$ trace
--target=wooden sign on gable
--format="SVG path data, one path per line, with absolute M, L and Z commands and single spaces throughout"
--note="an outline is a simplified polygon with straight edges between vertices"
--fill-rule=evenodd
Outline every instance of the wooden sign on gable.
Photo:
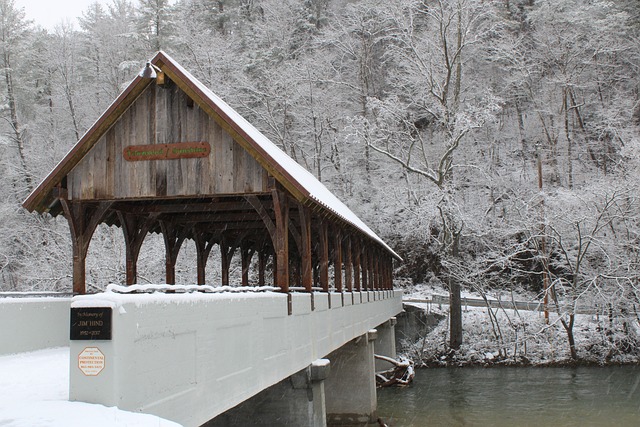
M 207 157 L 211 153 L 211 148 L 209 142 L 181 142 L 183 143 L 161 144 L 139 145 L 125 147 L 123 151 L 123 156 L 125 160 L 130 161 L 170 160 L 177 159 Z

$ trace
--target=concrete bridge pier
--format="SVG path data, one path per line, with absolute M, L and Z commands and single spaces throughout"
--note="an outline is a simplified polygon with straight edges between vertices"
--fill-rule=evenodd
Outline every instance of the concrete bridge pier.
M 397 356 L 396 350 L 395 327 L 397 323 L 396 317 L 392 317 L 386 322 L 376 327 L 378 334 L 375 343 L 375 354 L 389 357 L 395 359 Z M 394 365 L 387 361 L 376 359 L 375 362 L 375 371 L 382 371 L 390 369 L 394 367 Z
M 320 359 L 311 365 L 286 379 L 264 390 L 253 397 L 204 424 L 202 427 L 222 427 L 269 426 L 298 427 L 302 426 L 315 427 L 327 427 L 325 404 L 324 380 L 329 376 L 330 366 L 329 359 Z
M 331 361 L 331 372 L 325 381 L 327 422 L 328 426 L 345 425 L 362 425 L 376 421 L 377 398 L 375 381 L 374 343 L 377 337 L 377 332 L 374 328 L 365 334 L 350 341 L 340 348 L 331 353 L 327 358 Z

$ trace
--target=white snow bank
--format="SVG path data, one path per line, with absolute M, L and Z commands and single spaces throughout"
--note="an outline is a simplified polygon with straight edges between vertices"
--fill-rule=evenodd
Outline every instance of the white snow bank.
M 138 414 L 94 404 L 68 401 L 69 388 L 69 347 L 62 347 L 31 352 L 0 356 L 0 427 L 24 427 L 55 426 L 74 427 L 78 426 L 107 427 L 119 426 L 136 427 L 179 427 L 179 424 L 147 414 Z
M 75 427 L 85 427 L 89 425 L 93 427 L 112 427 L 116 426 L 137 427 L 174 427 L 180 425 L 148 414 L 138 414 L 119 410 L 115 408 L 110 408 L 99 405 L 78 402 L 58 401 L 42 401 L 40 402 L 24 402 L 8 408 L 0 408 L 0 425 L 8 427 L 50 427 L 54 426 Z

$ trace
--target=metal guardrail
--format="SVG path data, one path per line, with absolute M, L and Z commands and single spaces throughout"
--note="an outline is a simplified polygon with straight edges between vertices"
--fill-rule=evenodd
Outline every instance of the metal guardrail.
M 514 301 L 490 299 L 486 301 L 480 298 L 461 297 L 461 302 L 463 306 L 480 307 L 487 307 L 487 301 L 491 308 L 495 308 L 514 309 L 528 311 L 544 311 L 544 306 L 542 302 L 532 302 Z M 430 299 L 403 298 L 403 302 L 414 303 L 425 303 L 443 305 L 449 305 L 449 296 L 433 294 Z M 595 314 L 596 310 L 589 307 L 578 307 L 577 314 Z M 547 306 L 549 312 L 558 312 L 556 304 L 550 303 Z

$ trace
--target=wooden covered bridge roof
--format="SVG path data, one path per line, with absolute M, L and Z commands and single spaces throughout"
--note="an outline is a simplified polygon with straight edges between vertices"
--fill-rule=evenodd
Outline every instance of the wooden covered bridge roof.
M 237 248 L 241 249 L 244 270 L 254 252 L 259 253 L 262 273 L 266 256 L 273 256 L 274 283 L 286 291 L 291 277 L 288 271 L 290 265 L 300 273 L 306 290 L 311 290 L 311 281 L 319 282 L 328 290 L 328 264 L 332 256 L 335 271 L 343 272 L 348 284 L 382 289 L 391 285 L 392 260 L 401 258 L 343 203 L 310 173 L 286 154 L 246 120 L 164 52 L 158 52 L 144 71 L 158 70 L 138 75 L 22 204 L 26 209 L 56 216 L 63 213 L 69 222 L 74 252 L 74 292 L 84 293 L 85 260 L 91 237 L 98 224 L 115 225 L 123 229 L 127 250 L 127 284 L 135 283 L 138 252 L 148 232 L 158 232 L 164 235 L 167 258 L 167 283 L 174 283 L 175 262 L 184 239 L 194 239 L 198 252 L 198 282 L 204 281 L 204 268 L 212 244 L 221 245 L 224 271 Z M 298 251 L 288 249 L 291 238 Z M 336 280 L 340 288 L 341 274 Z

